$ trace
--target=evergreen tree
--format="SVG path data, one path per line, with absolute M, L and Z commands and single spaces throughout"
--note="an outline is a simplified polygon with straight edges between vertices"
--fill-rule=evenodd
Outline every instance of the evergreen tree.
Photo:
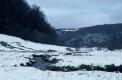
M 44 13 L 41 11 L 40 11 L 39 7 L 35 6 L 37 5 L 29 6 L 28 3 L 24 0 L 0 0 L 0 33 L 20 37 L 27 40 L 38 42 L 50 43 L 54 43 L 57 38 L 55 30 L 52 28 L 50 24 L 46 21 Z

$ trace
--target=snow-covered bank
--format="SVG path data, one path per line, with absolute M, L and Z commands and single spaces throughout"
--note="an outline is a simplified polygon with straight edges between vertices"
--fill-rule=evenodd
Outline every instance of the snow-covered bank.
M 58 72 L 46 71 L 42 71 L 34 68 L 28 67 L 10 67 L 9 69 L 9 66 L 6 70 L 6 68 L 0 68 L 0 80 L 122 80 L 122 74 L 120 73 L 110 73 L 106 72 L 92 71 L 84 71 L 68 72 Z

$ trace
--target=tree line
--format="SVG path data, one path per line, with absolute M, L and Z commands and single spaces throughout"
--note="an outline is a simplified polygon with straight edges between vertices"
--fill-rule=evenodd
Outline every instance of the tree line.
M 46 43 L 55 44 L 53 43 L 57 42 L 57 36 L 55 31 L 53 27 L 48 23 L 44 14 L 40 9 L 39 7 L 35 5 L 31 6 L 26 2 L 28 1 L 22 0 L 0 0 L 0 34 L 5 34 L 15 36 L 22 38 L 26 40 L 30 40 L 30 41 Z

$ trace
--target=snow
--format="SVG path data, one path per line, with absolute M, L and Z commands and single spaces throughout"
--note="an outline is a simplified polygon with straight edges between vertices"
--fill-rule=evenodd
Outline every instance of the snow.
M 37 43 L 30 42 L 26 43 L 22 43 L 22 45 L 33 49 L 36 50 L 54 50 L 62 52 L 66 52 L 66 48 L 68 47 L 64 47 L 53 45 L 41 44 Z
M 42 44 L 32 42 L 28 41 L 25 41 L 19 38 L 14 37 L 1 34 L 0 35 L 0 42 L 6 42 L 6 43 L 11 45 L 12 46 L 16 47 L 17 48 L 11 50 L 18 50 L 20 48 L 27 50 L 29 49 L 29 50 L 33 49 L 34 50 L 55 50 L 61 52 L 66 52 L 67 50 L 66 49 L 67 47 L 58 46 L 54 45 Z M 9 51 L 12 49 L 5 48 L 5 47 L 0 45 L 0 50 L 5 50 Z
M 60 72 L 46 71 L 42 71 L 34 68 L 28 67 L 21 67 L 13 68 L 14 67 L 6 69 L 0 68 L 0 80 L 122 80 L 122 74 L 120 73 L 110 73 L 106 72 L 94 71 L 88 71 L 90 72 L 84 71 L 68 72 Z
M 8 42 L 25 42 L 25 41 L 19 38 L 15 37 L 11 36 L 13 37 L 7 35 L 1 34 L 0 35 L 0 43 L 1 41 Z
M 100 65 L 113 64 L 118 65 L 122 64 L 121 59 L 122 61 L 122 51 L 113 51 L 103 50 L 99 51 L 95 49 L 87 49 L 85 48 L 80 51 L 83 53 L 75 53 L 71 55 L 66 55 L 69 51 L 66 50 L 67 47 L 51 45 L 35 43 L 29 41 L 25 41 L 19 38 L 14 37 L 1 34 L 0 35 L 0 42 L 4 42 L 14 47 L 15 48 L 11 48 L 1 45 L 0 43 L 0 80 L 122 80 L 122 73 L 109 72 L 95 71 L 81 71 L 67 72 L 51 71 L 47 71 L 49 70 L 44 71 L 37 69 L 33 67 L 24 67 L 20 66 L 21 63 L 25 64 L 29 62 L 29 60 L 33 58 L 32 54 L 37 55 L 45 55 L 43 54 L 52 55 L 56 55 L 58 56 L 53 56 L 50 58 L 62 59 L 55 65 L 60 66 L 68 66 L 66 65 L 73 66 L 77 66 L 81 64 L 89 64 Z M 55 50 L 58 52 L 50 52 L 52 53 L 45 52 L 49 50 Z
M 73 66 L 77 67 L 83 64 L 87 65 L 100 66 L 104 67 L 105 65 L 109 65 L 113 64 L 117 66 L 118 66 L 122 65 L 122 60 L 121 62 L 122 58 L 122 51 L 106 51 L 108 52 L 102 51 L 90 51 L 92 52 L 84 53 L 77 53 L 73 55 L 63 55 L 55 56 L 52 58 L 61 59 L 61 61 L 58 61 L 60 62 L 55 65 L 60 66 Z
M 14 65 L 20 66 L 21 63 L 23 63 L 26 64 L 27 62 L 29 62 L 29 59 L 27 59 L 32 57 L 32 53 L 28 53 L 26 54 L 26 53 L 18 53 L 18 52 L 0 52 L 0 67 L 13 67 Z M 27 58 L 27 57 L 29 57 Z
M 63 30 L 61 31 L 68 32 L 74 32 L 78 30 L 79 29 L 65 29 L 67 30 Z

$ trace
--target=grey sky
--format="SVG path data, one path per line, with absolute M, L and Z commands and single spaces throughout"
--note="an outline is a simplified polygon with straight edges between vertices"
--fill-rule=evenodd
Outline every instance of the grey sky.
M 122 0 L 27 0 L 31 5 L 34 4 L 35 4 L 41 7 L 41 8 L 46 15 L 48 20 L 54 27 L 59 28 L 69 28 L 67 27 L 74 28 L 85 27 L 95 25 L 101 24 L 118 23 L 122 23 Z

